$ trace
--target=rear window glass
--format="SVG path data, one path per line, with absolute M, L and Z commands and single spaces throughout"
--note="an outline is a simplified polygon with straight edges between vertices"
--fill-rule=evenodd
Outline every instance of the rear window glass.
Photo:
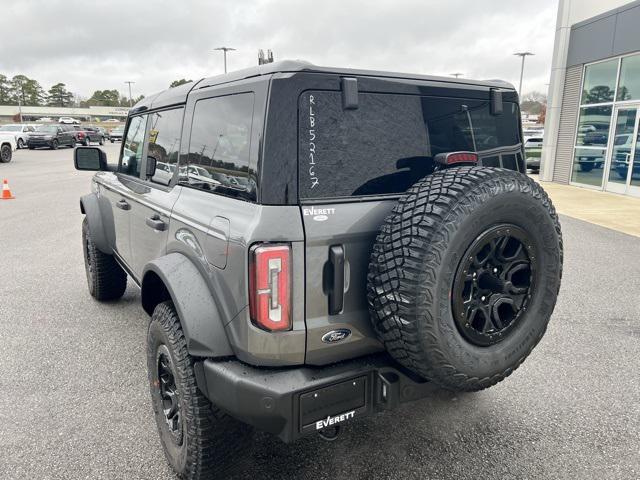
M 502 151 L 515 156 L 520 148 L 519 110 L 515 103 L 506 102 L 503 115 L 494 116 L 489 113 L 489 101 L 388 94 L 360 93 L 358 109 L 351 110 L 342 109 L 342 92 L 310 91 L 302 94 L 299 103 L 299 182 L 301 199 L 393 194 L 403 192 L 421 178 L 433 172 L 435 154 L 456 151 L 478 151 L 480 159 L 497 157 L 499 166 L 503 161 Z M 504 167 L 517 169 L 517 164 L 512 157 L 507 157 Z

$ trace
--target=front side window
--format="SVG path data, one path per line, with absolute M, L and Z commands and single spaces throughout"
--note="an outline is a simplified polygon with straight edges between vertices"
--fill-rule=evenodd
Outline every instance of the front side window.
M 147 157 L 155 159 L 156 163 L 156 173 L 149 179 L 153 182 L 168 185 L 173 176 L 178 158 L 183 112 L 183 108 L 167 110 L 149 114 L 149 133 L 148 140 Z
M 119 172 L 129 175 L 135 176 L 139 176 L 143 147 L 147 117 L 146 115 L 133 117 L 130 121 L 125 140 L 124 140 L 122 156 L 119 168 Z
M 200 100 L 196 102 L 193 117 L 187 164 L 179 167 L 179 183 L 192 187 L 248 200 L 255 200 L 256 196 L 255 172 L 250 168 L 250 153 L 254 98 L 253 93 L 239 94 Z
M 618 64 L 618 59 L 607 61 L 587 66 L 585 69 L 585 75 L 582 95 L 581 104 L 590 104 L 610 102 L 614 100 L 614 96 Z

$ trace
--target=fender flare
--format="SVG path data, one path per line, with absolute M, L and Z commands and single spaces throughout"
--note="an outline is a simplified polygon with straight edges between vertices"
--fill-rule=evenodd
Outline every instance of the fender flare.
M 113 247 L 115 244 L 115 231 L 113 215 L 110 204 L 106 198 L 98 196 L 94 193 L 83 195 L 80 199 L 80 207 L 81 213 L 85 214 L 87 219 L 90 234 L 92 240 L 98 249 L 102 252 L 109 255 L 113 255 Z
M 184 255 L 179 253 L 171 253 L 147 263 L 143 272 L 141 286 L 142 306 L 150 316 L 157 304 L 170 298 L 173 302 L 180 320 L 187 344 L 187 349 L 191 355 L 201 357 L 221 357 L 234 355 L 224 328 L 224 323 L 214 299 L 203 276 L 193 262 Z M 163 284 L 167 291 L 163 295 Z

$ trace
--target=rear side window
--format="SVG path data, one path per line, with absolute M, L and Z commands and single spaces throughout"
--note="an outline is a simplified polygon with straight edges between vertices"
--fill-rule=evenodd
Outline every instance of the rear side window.
M 200 100 L 196 102 L 193 116 L 187 164 L 179 167 L 179 183 L 188 186 L 225 195 L 254 201 L 256 197 L 256 189 L 255 174 L 250 167 L 250 154 L 254 99 L 253 92 Z
M 299 191 L 302 199 L 394 194 L 406 191 L 413 183 L 434 171 L 434 158 L 436 154 L 457 151 L 477 151 L 480 157 L 496 157 L 499 165 L 502 161 L 501 148 L 514 155 L 521 147 L 517 104 L 505 103 L 504 113 L 498 116 L 490 115 L 488 101 L 390 94 L 359 93 L 359 107 L 354 110 L 342 109 L 342 92 L 312 91 L 301 94 L 299 105 Z M 517 168 L 517 163 L 508 158 L 509 167 Z

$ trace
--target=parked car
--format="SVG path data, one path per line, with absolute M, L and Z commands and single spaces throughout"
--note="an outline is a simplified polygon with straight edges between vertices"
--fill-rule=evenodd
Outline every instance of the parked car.
M 113 118 L 105 120 L 105 122 L 110 123 L 120 123 L 120 120 Z
M 78 126 L 74 126 L 75 131 L 76 143 L 80 143 L 87 146 L 92 142 L 96 142 L 103 146 L 105 138 L 103 133 L 94 127 L 86 126 Z
M 9 163 L 12 159 L 13 153 L 17 148 L 17 143 L 13 132 L 4 132 L 0 131 L 0 163 Z
M 538 173 L 540 169 L 540 162 L 543 144 L 543 136 L 535 136 L 525 137 L 525 141 L 524 146 L 526 166 L 528 170 L 529 169 L 534 173 Z
M 0 132 L 3 133 L 12 132 L 14 134 L 18 149 L 25 148 L 29 134 L 35 130 L 34 126 L 27 124 L 7 124 L 0 126 Z
M 44 123 L 53 122 L 53 119 L 49 117 L 42 117 L 38 119 L 37 118 L 37 122 Z
M 80 121 L 74 118 L 70 117 L 59 117 L 58 122 L 61 124 L 80 124 Z
M 331 441 L 339 435 L 341 425 L 431 394 L 435 386 L 455 391 L 479 391 L 501 382 L 520 366 L 543 337 L 555 305 L 562 272 L 562 238 L 557 214 L 541 186 L 525 175 L 518 95 L 513 85 L 498 81 L 456 81 L 443 77 L 317 67 L 305 62 L 278 62 L 204 79 L 144 99 L 130 110 L 119 165 L 107 165 L 106 153 L 97 147 L 78 147 L 73 158 L 77 169 L 97 171 L 88 194 L 81 198 L 83 258 L 89 295 L 112 304 L 126 293 L 128 276 L 141 290 L 141 304 L 150 319 L 145 340 L 150 400 L 164 454 L 181 479 L 227 478 L 225 469 L 244 460 L 255 427 L 290 443 L 312 433 Z M 241 177 L 251 176 L 259 187 L 251 191 L 212 184 L 214 167 Z M 157 179 L 157 167 L 169 174 L 175 163 L 181 174 Z M 334 454 L 345 453 L 340 444 Z
M 117 127 L 113 129 L 112 129 L 109 134 L 109 139 L 111 143 L 114 143 L 116 140 L 121 141 L 124 133 L 124 128 L 122 127 Z
M 33 149 L 41 147 L 47 147 L 51 149 L 56 149 L 61 146 L 66 146 L 75 147 L 76 142 L 75 131 L 73 127 L 69 125 L 42 125 L 37 127 L 34 132 L 30 134 L 27 141 L 27 145 L 29 149 Z

